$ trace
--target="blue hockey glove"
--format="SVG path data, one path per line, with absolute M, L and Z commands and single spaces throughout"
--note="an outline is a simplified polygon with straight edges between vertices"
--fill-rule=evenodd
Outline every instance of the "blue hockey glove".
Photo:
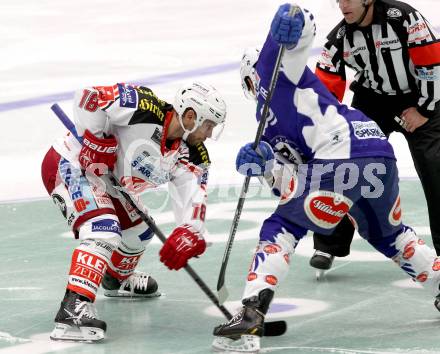
M 243 146 L 240 150 L 237 156 L 236 161 L 236 168 L 238 172 L 244 175 L 251 176 L 262 176 L 271 173 L 273 166 L 274 153 L 271 147 L 268 143 L 264 142 L 260 142 L 255 151 L 252 147 L 253 143 L 249 143 Z
M 304 16 L 301 10 L 297 11 L 293 16 L 289 14 L 291 4 L 285 4 L 280 6 L 273 19 L 271 25 L 271 33 L 272 37 L 278 44 L 283 45 L 290 49 L 296 46 L 301 36 L 305 21 Z

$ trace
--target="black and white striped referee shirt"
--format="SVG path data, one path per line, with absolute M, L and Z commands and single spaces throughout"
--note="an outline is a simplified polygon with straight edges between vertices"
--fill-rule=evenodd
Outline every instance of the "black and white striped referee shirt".
M 345 66 L 350 67 L 356 71 L 355 80 L 364 87 L 373 90 L 377 93 L 387 95 L 398 95 L 416 91 L 419 97 L 417 110 L 423 115 L 429 118 L 440 111 L 440 43 L 439 36 L 425 18 L 415 9 L 409 5 L 396 0 L 375 0 L 372 25 L 360 28 L 356 25 L 349 25 L 343 20 L 337 25 L 327 37 L 328 41 L 325 45 L 317 64 L 316 73 L 330 91 L 342 101 L 344 95 L 346 83 Z

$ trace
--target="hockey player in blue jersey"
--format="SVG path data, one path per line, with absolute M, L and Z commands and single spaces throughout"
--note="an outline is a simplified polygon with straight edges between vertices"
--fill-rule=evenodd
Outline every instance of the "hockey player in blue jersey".
M 264 222 L 260 230 L 259 241 L 248 275 L 242 300 L 243 308 L 230 321 L 215 328 L 213 347 L 218 350 L 249 352 L 259 351 L 259 338 L 263 335 L 263 323 L 275 290 L 287 275 L 290 261 L 296 246 L 309 230 L 330 235 L 336 226 L 345 215 L 349 217 L 361 236 L 376 249 L 399 265 L 408 275 L 431 291 L 435 298 L 439 293 L 440 273 L 440 257 L 415 234 L 414 230 L 402 223 L 398 182 L 398 174 L 393 149 L 376 123 L 359 111 L 340 104 L 306 65 L 315 32 L 313 15 L 303 8 L 289 16 L 290 5 L 286 4 L 280 7 L 274 17 L 269 34 L 260 53 L 254 52 L 254 57 L 258 59 L 256 66 L 249 59 L 242 63 L 242 69 L 249 72 L 242 84 L 248 96 L 254 96 L 257 101 L 257 120 L 261 119 L 261 110 L 265 101 L 280 45 L 286 46 L 281 65 L 281 70 L 270 105 L 269 114 L 261 141 L 256 152 L 251 143 L 244 145 L 239 151 L 236 162 L 236 169 L 244 175 L 263 176 L 280 200 L 278 207 Z

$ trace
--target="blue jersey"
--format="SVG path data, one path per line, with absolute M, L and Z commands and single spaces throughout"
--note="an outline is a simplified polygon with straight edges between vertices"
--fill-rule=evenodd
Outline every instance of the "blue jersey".
M 393 150 L 386 137 L 377 124 L 359 111 L 342 104 L 333 96 L 310 69 L 306 65 L 310 47 L 314 36 L 314 22 L 307 16 L 302 36 L 296 48 L 284 52 L 280 73 L 270 105 L 270 109 L 262 139 L 271 144 L 274 150 L 293 162 L 288 156 L 299 153 L 303 162 L 318 159 L 346 159 L 368 157 L 386 157 L 395 159 Z M 262 109 L 269 86 L 279 47 L 269 34 L 261 51 L 256 68 L 259 83 L 258 92 L 257 121 L 261 119 Z

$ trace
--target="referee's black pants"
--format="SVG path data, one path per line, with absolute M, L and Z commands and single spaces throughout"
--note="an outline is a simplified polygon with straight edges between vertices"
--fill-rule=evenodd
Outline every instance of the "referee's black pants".
M 352 103 L 352 107 L 356 108 L 378 123 L 383 132 L 388 136 L 393 132 L 401 132 L 406 138 L 416 170 L 422 185 L 427 203 L 431 233 L 434 247 L 438 255 L 440 255 L 440 111 L 425 124 L 411 133 L 404 131 L 393 118 L 400 115 L 407 108 L 417 106 L 417 98 L 410 94 L 401 96 L 386 96 L 377 94 L 369 90 L 356 88 Z M 354 228 L 348 217 L 344 217 L 336 228 L 332 236 L 314 233 L 314 248 L 341 258 L 349 254 L 354 232 Z

